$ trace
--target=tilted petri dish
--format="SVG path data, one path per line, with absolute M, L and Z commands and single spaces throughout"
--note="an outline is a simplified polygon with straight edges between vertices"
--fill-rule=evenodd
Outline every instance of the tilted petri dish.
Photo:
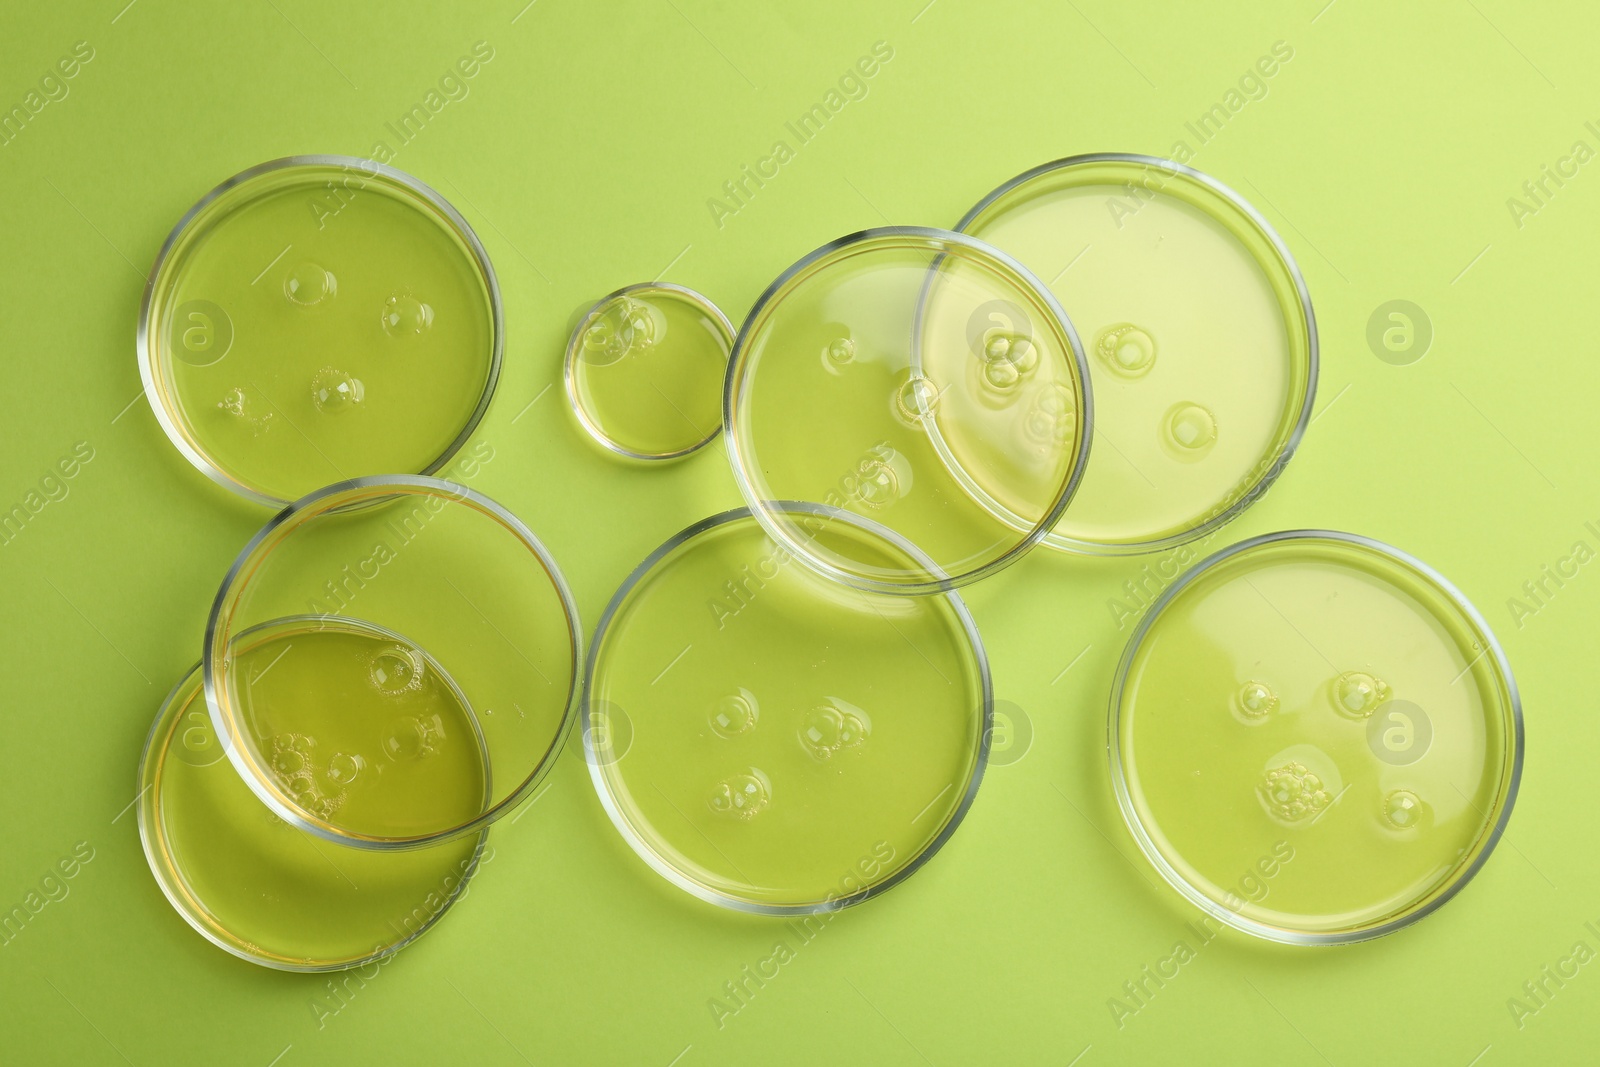
M 222 584 L 208 619 L 203 663 L 207 704 L 225 751 L 252 791 L 280 818 L 328 841 L 375 850 L 415 848 L 478 831 L 524 799 L 550 769 L 575 714 L 582 641 L 573 600 L 552 558 L 527 527 L 494 501 L 462 486 L 429 478 L 399 475 L 337 483 L 309 495 L 271 520 L 244 549 Z M 272 640 L 240 646 L 241 635 L 271 624 Z
M 1086 464 L 1092 417 L 1085 358 L 1071 325 L 1050 292 L 1018 262 L 972 238 L 932 228 L 894 227 L 864 231 L 825 245 L 790 268 L 759 298 L 740 332 L 728 369 L 724 414 L 730 457 L 744 500 L 772 536 L 817 571 L 863 590 L 921 595 L 966 584 L 1010 564 L 1047 533 L 1069 501 Z M 853 557 L 850 539 L 831 546 L 807 534 L 799 515 L 772 502 L 803 500 L 869 518 L 918 546 L 918 555 Z
M 284 971 L 324 971 L 368 965 L 389 956 L 428 930 L 463 896 L 478 867 L 488 830 L 420 850 L 386 855 L 332 845 L 289 825 L 263 806 L 231 766 L 213 730 L 203 694 L 201 667 L 197 664 L 172 691 L 156 717 L 140 763 L 137 816 L 145 855 L 158 884 L 179 915 L 211 942 L 242 959 Z M 272 646 L 295 621 L 285 620 L 239 635 L 240 651 Z
M 1268 489 L 1288 461 L 1312 414 L 1319 350 L 1310 298 L 1292 255 L 1267 222 L 1236 193 L 1193 168 L 1155 157 L 1113 154 L 1070 157 L 1030 170 L 989 193 L 956 227 L 1006 250 L 1046 280 L 1080 331 L 1087 351 L 1096 407 L 1094 454 L 1079 491 L 1044 543 L 1060 549 L 1098 556 L 1158 551 L 1204 535 L 1235 517 Z
M 451 459 L 486 412 L 500 369 L 503 335 L 500 293 L 488 256 L 466 221 L 437 193 L 405 173 L 367 159 L 299 155 L 244 170 L 209 193 L 178 223 L 155 261 L 144 295 L 136 339 L 145 391 L 164 430 L 186 459 L 218 483 L 264 505 L 281 506 L 331 481 L 376 474 L 437 472 Z
M 1520 703 L 1508 664 L 1485 621 L 1454 587 L 1424 563 L 1367 537 L 1326 531 L 1294 531 L 1255 538 L 1220 551 L 1186 573 L 1154 604 L 1125 650 L 1112 691 L 1109 748 L 1113 783 L 1124 818 L 1142 850 L 1167 881 L 1218 922 L 1269 940 L 1299 944 L 1344 943 L 1383 935 L 1429 914 L 1458 892 L 1487 859 L 1509 819 L 1520 777 L 1524 742 Z
M 721 430 L 722 390 L 735 331 L 725 315 L 704 296 L 688 288 L 659 281 L 628 286 L 601 299 L 580 319 L 569 340 L 564 363 L 564 380 L 572 410 L 583 429 L 603 447 L 627 459 L 645 461 L 678 459 L 708 445 Z
M 702 900 L 748 913 L 798 914 L 837 910 L 882 892 L 920 868 L 954 832 L 976 793 L 987 760 L 992 704 L 988 665 L 974 623 L 956 593 L 909 598 L 852 589 L 806 568 L 744 508 L 704 520 L 671 539 L 642 563 L 615 594 L 597 630 L 588 660 L 582 737 L 593 783 L 613 823 L 636 852 L 666 879 Z M 888 565 L 933 568 L 909 543 L 871 521 L 815 505 L 787 504 L 783 513 L 829 547 Z

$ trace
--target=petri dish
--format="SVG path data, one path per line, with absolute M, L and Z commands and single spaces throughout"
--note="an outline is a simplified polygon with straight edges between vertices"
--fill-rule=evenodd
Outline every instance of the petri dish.
M 740 332 L 728 369 L 723 412 L 730 456 L 744 501 L 772 536 L 817 571 L 863 590 L 914 595 L 966 585 L 1015 561 L 1050 530 L 1073 494 L 1086 464 L 1092 419 L 1085 357 L 1073 328 L 1050 291 L 1014 259 L 970 237 L 936 229 L 891 227 L 855 233 L 817 249 L 785 272 L 759 298 Z M 816 517 L 777 506 L 774 501 L 811 502 L 870 519 L 915 544 L 920 552 L 887 559 L 875 550 L 855 559 L 850 538 L 827 548 L 805 529 Z
M 217 593 L 208 621 L 203 661 L 206 696 L 214 727 L 234 767 L 269 810 L 299 829 L 340 844 L 376 850 L 416 848 L 476 832 L 523 800 L 550 769 L 575 715 L 581 641 L 575 604 L 554 561 L 529 529 L 493 500 L 464 487 L 430 478 L 398 475 L 336 483 L 303 498 L 270 521 L 243 550 Z M 237 644 L 246 631 L 256 635 L 248 647 Z
M 1169 883 L 1216 921 L 1265 939 L 1296 944 L 1345 943 L 1383 935 L 1428 915 L 1459 891 L 1484 863 L 1504 830 L 1516 796 L 1524 751 L 1520 702 L 1508 664 L 1484 619 L 1452 585 L 1421 561 L 1366 537 L 1327 531 L 1291 531 L 1250 539 L 1210 556 L 1167 589 L 1135 632 L 1121 660 L 1112 691 L 1109 745 L 1112 780 L 1124 818 L 1142 850 Z
M 387 855 L 332 845 L 291 826 L 265 808 L 230 765 L 213 730 L 204 697 L 199 663 L 171 691 L 158 713 L 141 758 L 137 815 L 145 854 L 158 885 L 179 914 L 204 937 L 233 955 L 271 968 L 294 971 L 326 971 L 367 965 L 389 956 L 429 930 L 466 892 L 482 856 L 488 830 L 425 849 Z M 240 634 L 240 648 L 275 640 L 266 630 Z
M 956 227 L 1004 249 L 1044 278 L 1076 324 L 1088 351 L 1097 418 L 1095 456 L 1070 507 L 1044 541 L 1052 548 L 1111 556 L 1156 551 L 1203 536 L 1235 517 L 1266 491 L 1287 464 L 1310 418 L 1317 378 L 1318 344 L 1311 302 L 1296 263 L 1280 237 L 1244 199 L 1211 177 L 1175 162 L 1139 155 L 1101 154 L 1070 157 L 1035 168 L 1003 184 L 969 211 Z
M 725 315 L 703 295 L 682 286 L 659 282 L 630 285 L 599 300 L 580 320 L 569 340 L 564 365 L 564 382 L 573 411 L 583 429 L 603 447 L 627 459 L 645 461 L 678 459 L 708 445 L 720 433 L 722 388 L 735 331 Z
M 597 630 L 588 660 L 583 725 L 585 752 L 597 795 L 620 833 L 652 869 L 697 898 L 732 909 L 763 914 L 811 913 L 841 909 L 889 889 L 922 866 L 954 832 L 976 793 L 987 759 L 992 699 L 987 662 L 975 625 L 956 593 L 911 598 L 852 589 L 803 566 L 745 508 L 703 520 L 669 540 L 638 567 L 616 592 Z M 790 503 L 784 513 L 830 547 L 897 565 L 932 567 L 909 543 L 873 521 L 817 505 Z
M 280 507 L 325 484 L 361 475 L 438 472 L 453 457 L 487 410 L 500 370 L 503 334 L 500 292 L 487 254 L 464 219 L 437 193 L 409 175 L 373 161 L 339 156 L 296 156 L 252 167 L 216 187 L 183 217 L 158 254 L 144 293 L 137 334 L 141 375 L 158 421 L 182 455 L 214 481 L 259 503 Z

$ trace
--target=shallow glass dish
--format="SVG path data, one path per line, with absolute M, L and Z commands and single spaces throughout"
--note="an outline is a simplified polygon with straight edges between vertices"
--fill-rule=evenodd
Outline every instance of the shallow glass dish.
M 1363 536 L 1326 531 L 1292 531 L 1250 539 L 1211 556 L 1179 578 L 1152 607 L 1127 646 L 1113 684 L 1108 747 L 1113 785 L 1125 820 L 1141 849 L 1169 883 L 1217 922 L 1269 940 L 1298 944 L 1345 943 L 1383 935 L 1426 916 L 1454 896 L 1483 865 L 1504 831 L 1516 797 L 1523 756 L 1523 715 L 1508 663 L 1483 618 L 1442 576 L 1419 560 Z
M 978 203 L 956 226 L 1003 249 L 1045 278 L 1081 333 L 1087 350 L 1096 408 L 1094 457 L 1072 502 L 1044 542 L 1059 549 L 1101 556 L 1152 552 L 1201 537 L 1235 517 L 1266 491 L 1287 464 L 1311 416 L 1318 370 L 1317 332 L 1309 295 L 1291 252 L 1262 216 L 1232 189 L 1188 166 L 1144 155 L 1099 154 L 1072 157 L 1040 166 L 1008 181 Z
M 314 835 L 346 845 L 379 850 L 415 848 L 477 831 L 524 799 L 550 769 L 575 714 L 581 640 L 575 605 L 554 560 L 524 524 L 483 494 L 440 480 L 398 475 L 337 483 L 309 495 L 271 520 L 244 549 L 222 584 L 208 618 L 203 663 L 207 704 L 225 751 L 252 791 L 280 818 Z M 246 630 L 254 635 L 248 647 L 237 643 Z
M 504 340 L 499 288 L 486 252 L 466 221 L 442 197 L 412 176 L 369 160 L 338 156 L 297 156 L 255 166 L 218 185 L 187 213 L 162 246 L 146 284 L 137 331 L 138 358 L 145 391 L 160 424 L 184 457 L 216 482 L 259 503 L 278 507 L 336 480 L 394 472 L 430 475 L 446 466 L 484 415 L 497 383 Z
M 1085 358 L 1073 328 L 1049 290 L 1014 259 L 973 238 L 932 228 L 892 227 L 856 233 L 821 247 L 784 272 L 757 301 L 734 344 L 724 399 L 724 423 L 734 474 L 747 504 L 770 534 L 817 571 L 862 590 L 924 595 L 972 582 L 1017 560 L 1052 528 L 1071 499 L 1087 461 L 1092 415 Z M 774 501 L 810 502 L 869 518 L 918 546 L 918 555 L 868 560 L 849 556 L 850 540 L 827 549 L 803 529 L 799 517 Z
M 199 663 L 171 691 L 156 717 L 140 762 L 137 816 L 145 855 L 158 884 L 179 915 L 210 942 L 248 961 L 284 971 L 323 971 L 370 965 L 389 956 L 429 930 L 464 894 L 478 867 L 488 835 L 487 829 L 428 848 L 390 854 L 338 847 L 293 827 L 266 809 L 230 765 L 213 729 L 204 699 Z M 238 636 L 241 649 L 271 634 L 254 629 Z
M 987 663 L 974 622 L 955 592 L 915 598 L 854 590 L 807 569 L 744 508 L 691 525 L 647 558 L 619 588 L 598 626 L 587 664 L 582 736 L 594 786 L 615 827 L 642 858 L 669 881 L 702 900 L 741 911 L 778 915 L 833 911 L 877 895 L 918 870 L 952 835 L 976 794 L 987 760 L 993 701 Z M 890 565 L 931 567 L 910 544 L 874 522 L 815 505 L 788 504 L 784 514 L 829 547 Z

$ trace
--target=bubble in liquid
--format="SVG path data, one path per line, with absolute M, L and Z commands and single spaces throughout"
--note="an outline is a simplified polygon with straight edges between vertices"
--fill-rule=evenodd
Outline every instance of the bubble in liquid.
M 625 322 L 627 327 L 629 346 L 634 349 L 647 349 L 662 339 L 663 325 L 649 305 L 641 301 L 628 301 L 625 310 Z
M 1396 829 L 1407 830 L 1416 828 L 1429 812 L 1428 807 L 1415 792 L 1401 788 L 1390 793 L 1384 799 L 1382 812 L 1386 823 Z
M 443 724 L 440 716 L 434 715 L 425 719 L 417 716 L 403 716 L 392 721 L 385 730 L 382 739 L 383 751 L 393 761 L 424 759 L 433 756 L 444 739 Z
M 218 408 L 236 419 L 251 430 L 253 435 L 258 436 L 270 428 L 274 413 L 267 411 L 258 412 L 242 387 L 234 387 L 229 390 L 217 404 Z
M 836 367 L 841 367 L 853 362 L 855 355 L 855 342 L 850 337 L 841 337 L 832 341 L 825 350 L 824 354 L 826 361 Z
M 330 758 L 326 771 L 327 778 L 340 785 L 347 785 L 357 777 L 365 765 L 365 761 L 359 754 L 353 755 L 341 752 L 334 755 Z
M 409 292 L 392 294 L 384 304 L 381 320 L 385 332 L 396 337 L 417 335 L 426 331 L 432 324 L 434 313 L 432 307 Z
M 1390 697 L 1390 687 L 1380 679 L 1370 673 L 1359 671 L 1349 671 L 1338 676 L 1333 682 L 1333 698 L 1336 709 L 1350 717 L 1363 719 L 1369 717 L 1377 707 Z
M 798 734 L 802 747 L 814 758 L 820 761 L 827 761 L 842 750 L 858 747 L 870 736 L 871 728 L 870 720 L 864 711 L 838 699 L 811 709 L 801 724 Z
M 285 277 L 283 288 L 286 297 L 297 305 L 310 307 L 336 295 L 337 281 L 333 274 L 317 264 L 306 261 L 293 266 Z
M 1247 718 L 1255 720 L 1264 719 L 1277 709 L 1279 705 L 1278 697 L 1269 686 L 1262 682 L 1252 680 L 1243 684 L 1235 695 L 1235 704 L 1240 713 Z
M 1124 323 L 1109 327 L 1100 334 L 1095 346 L 1096 353 L 1108 367 L 1119 375 L 1130 378 L 1143 376 L 1153 365 L 1156 355 L 1155 342 L 1148 332 L 1132 324 Z
M 747 821 L 756 817 L 767 807 L 771 799 L 770 785 L 766 777 L 759 769 L 751 768 L 748 772 L 733 775 L 716 784 L 708 801 L 708 805 L 712 811 L 722 815 Z
M 1070 440 L 1076 428 L 1076 399 L 1070 387 L 1061 382 L 1051 382 L 1041 387 L 1024 424 L 1025 430 L 1030 437 L 1041 444 L 1050 445 L 1061 444 Z
M 899 476 L 888 463 L 878 460 L 861 473 L 857 485 L 857 497 L 863 504 L 875 509 L 880 509 L 894 502 L 900 495 L 900 487 Z
M 1300 763 L 1292 762 L 1267 771 L 1257 789 L 1262 800 L 1272 814 L 1285 822 L 1297 822 L 1320 813 L 1331 803 L 1332 797 L 1319 777 Z
M 394 645 L 379 651 L 373 658 L 369 667 L 369 676 L 374 686 L 384 693 L 394 695 L 419 689 L 423 681 L 425 669 L 421 655 L 416 650 L 399 645 Z
M 348 373 L 326 366 L 314 376 L 312 384 L 312 400 L 318 410 L 324 412 L 336 412 L 345 410 L 361 403 L 365 395 L 364 383 Z
M 759 705 L 752 693 L 742 688 L 736 693 L 722 698 L 709 714 L 710 725 L 717 735 L 729 739 L 749 732 L 755 728 L 759 717 Z
M 993 388 L 999 390 L 1008 390 L 1017 384 L 1021 379 L 1022 375 L 1016 365 L 1008 361 L 1003 360 L 987 363 L 983 370 L 983 376 L 986 383 Z
M 296 803 L 306 810 L 324 818 L 330 816 L 342 804 L 344 797 L 343 791 L 330 795 L 323 792 L 317 784 L 312 756 L 316 743 L 314 738 L 292 733 L 278 735 L 272 739 L 272 752 L 269 758 L 270 765 L 282 785 Z
M 940 392 L 930 379 L 914 373 L 895 393 L 896 412 L 902 420 L 914 426 L 935 413 L 940 399 Z
M 1198 404 L 1185 402 L 1176 405 L 1169 410 L 1163 422 L 1163 427 L 1167 441 L 1183 455 L 1197 455 L 1210 447 L 1217 440 L 1217 426 L 1211 411 Z

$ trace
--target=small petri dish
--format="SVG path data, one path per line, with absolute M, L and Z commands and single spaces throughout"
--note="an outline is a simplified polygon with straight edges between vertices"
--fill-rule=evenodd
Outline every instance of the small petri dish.
M 1270 487 L 1291 456 L 1312 414 L 1319 350 L 1310 298 L 1295 261 L 1279 236 L 1243 198 L 1209 176 L 1177 163 L 1148 156 L 1105 154 L 1072 157 L 1040 166 L 1008 181 L 978 203 L 956 226 L 1014 255 L 1049 283 L 1085 340 L 1096 406 L 1095 456 L 1071 505 L 1044 541 L 1054 548 L 1097 556 L 1159 551 L 1202 536 L 1234 518 Z
M 370 965 L 394 953 L 427 931 L 464 895 L 481 859 L 488 830 L 424 849 L 389 855 L 338 847 L 296 829 L 266 809 L 230 765 L 212 727 L 204 696 L 199 663 L 173 689 L 158 713 L 141 758 L 137 815 L 145 854 L 156 881 L 179 915 L 210 942 L 248 961 L 284 971 L 325 971 Z M 238 647 L 249 650 L 259 640 L 272 643 L 272 628 L 240 634 Z
M 208 620 L 203 663 L 207 704 L 225 751 L 251 790 L 280 818 L 301 830 L 343 845 L 376 850 L 416 848 L 477 832 L 528 796 L 551 767 L 575 715 L 581 639 L 573 600 L 555 563 L 533 534 L 503 507 L 471 490 L 435 479 L 400 475 L 339 482 L 309 495 L 271 520 L 245 548 L 222 584 Z
M 723 415 L 735 477 L 747 504 L 772 537 L 821 573 L 866 591 L 924 595 L 972 582 L 1017 560 L 1055 525 L 1084 472 L 1092 419 L 1085 357 L 1071 326 L 1052 294 L 1018 262 L 976 239 L 942 230 L 892 226 L 858 233 L 821 247 L 790 268 L 759 298 L 740 332 L 728 369 Z M 887 558 L 875 551 L 860 559 L 843 553 L 857 546 L 849 538 L 828 549 L 807 531 L 816 515 L 776 506 L 773 501 L 804 501 L 868 518 L 917 545 L 919 553 Z
M 373 161 L 339 156 L 297 156 L 254 166 L 216 187 L 182 218 L 158 254 L 145 290 L 136 337 L 145 391 L 165 432 L 187 459 L 216 482 L 259 503 L 280 507 L 320 486 L 352 477 L 391 473 L 429 474 L 444 468 L 483 417 L 498 379 L 503 340 L 500 294 L 487 254 L 468 224 L 441 196 L 411 176 Z
M 565 387 L 576 418 L 587 433 L 603 447 L 627 459 L 643 461 L 673 460 L 689 455 L 710 443 L 720 433 L 722 389 L 735 331 L 725 315 L 703 295 L 682 286 L 661 282 L 631 285 L 602 298 L 582 317 L 569 340 L 564 365 Z
M 858 903 L 893 886 L 921 867 L 955 831 L 976 793 L 987 759 L 992 702 L 987 662 L 974 622 L 955 593 L 913 598 L 854 590 L 806 568 L 744 508 L 706 519 L 672 538 L 642 563 L 616 592 L 597 630 L 588 660 L 583 725 L 585 752 L 598 797 L 622 836 L 653 869 L 695 897 L 733 910 L 774 915 L 830 911 Z M 786 504 L 784 513 L 830 547 L 900 566 L 932 566 L 907 541 L 869 520 L 816 505 Z
M 1325 531 L 1293 531 L 1259 537 L 1224 549 L 1187 572 L 1157 600 L 1125 650 L 1112 688 L 1109 744 L 1112 780 L 1124 818 L 1142 850 L 1169 883 L 1217 922 L 1272 941 L 1313 945 L 1359 941 L 1391 932 L 1429 914 L 1455 895 L 1486 861 L 1508 822 L 1522 770 L 1523 732 L 1519 697 L 1505 658 L 1483 618 L 1445 578 L 1415 558 L 1363 536 Z

